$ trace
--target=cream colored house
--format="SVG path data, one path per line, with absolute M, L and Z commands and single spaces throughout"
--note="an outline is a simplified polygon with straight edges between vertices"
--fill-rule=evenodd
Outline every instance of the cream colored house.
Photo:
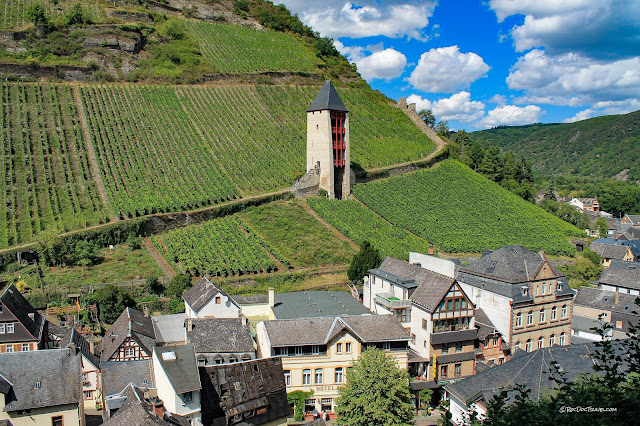
M 82 386 L 84 406 L 85 409 L 94 410 L 102 405 L 101 393 L 101 377 L 99 367 L 99 357 L 92 353 L 90 343 L 76 330 L 71 328 L 61 341 L 60 347 L 65 348 L 70 348 L 76 352 L 81 358 L 82 368 Z
M 185 312 L 188 318 L 238 318 L 240 315 L 240 307 L 229 294 L 215 286 L 207 277 L 203 277 L 192 286 L 183 296 L 185 307 Z
M 60 426 L 84 425 L 84 406 L 82 402 L 82 385 L 81 381 L 82 363 L 81 358 L 70 348 L 0 354 L 0 422 L 6 420 L 15 426 L 49 425 Z
M 298 390 L 313 391 L 313 397 L 309 399 L 305 405 L 305 412 L 321 411 L 332 415 L 335 409 L 335 400 L 338 396 L 338 388 L 346 382 L 346 371 L 366 348 L 375 347 L 388 352 L 394 359 L 400 368 L 407 369 L 409 335 L 394 316 L 361 315 L 353 316 L 306 318 L 286 320 L 263 321 L 257 324 L 257 333 L 261 357 L 281 356 L 287 392 Z

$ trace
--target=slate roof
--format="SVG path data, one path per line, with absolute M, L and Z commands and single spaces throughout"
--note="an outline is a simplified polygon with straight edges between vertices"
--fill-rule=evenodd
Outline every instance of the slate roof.
M 273 347 L 299 345 L 317 345 L 326 344 L 343 330 L 350 333 L 362 343 L 401 340 L 409 341 L 410 337 L 399 321 L 392 315 L 363 315 L 354 316 L 307 318 L 284 320 L 276 320 L 264 321 L 265 328 L 269 337 L 270 342 Z
M 640 272 L 640 262 L 623 261 L 616 259 L 612 259 L 612 260 L 608 268 L 608 270 L 635 270 Z
M 321 88 L 316 98 L 306 111 L 307 112 L 326 110 L 343 111 L 348 113 L 348 110 L 342 101 L 335 87 L 331 81 L 327 79 Z
M 626 246 L 614 244 L 595 243 L 595 242 L 591 244 L 591 250 L 595 252 L 603 258 L 612 259 L 617 259 L 622 260 L 627 253 L 627 252 L 630 249 Z
M 475 375 L 451 384 L 445 385 L 444 389 L 455 397 L 468 405 L 480 397 L 490 398 L 504 389 L 512 389 L 518 384 L 522 384 L 531 389 L 530 398 L 534 401 L 538 401 L 541 395 L 555 385 L 555 381 L 550 379 L 555 371 L 552 366 L 552 362 L 556 362 L 561 366 L 569 381 L 573 380 L 579 374 L 593 372 L 593 358 L 596 347 L 592 344 L 583 344 L 579 345 L 555 346 L 536 350 L 532 352 L 518 351 L 506 363 L 478 373 Z
M 124 361 L 102 361 L 101 366 L 103 394 L 107 396 L 119 393 L 128 385 L 132 383 L 139 386 L 148 387 L 155 387 L 153 368 L 153 364 L 151 359 L 146 360 Z
M 73 328 L 60 340 L 60 347 L 63 348 L 69 347 L 71 345 L 75 346 L 76 350 L 86 357 L 94 366 L 94 367 L 99 368 L 100 360 L 98 356 L 91 352 L 90 343 L 85 339 L 83 335 Z
M 640 311 L 640 309 L 635 304 L 635 300 L 638 296 L 622 293 L 618 293 L 591 287 L 584 286 L 579 288 L 574 303 L 575 306 L 584 306 L 597 309 L 604 311 L 608 311 L 624 313 L 630 313 L 634 310 Z M 616 303 L 616 293 L 618 298 L 618 303 Z
M 24 297 L 13 284 L 8 285 L 0 295 L 0 303 L 4 304 L 6 307 L 18 320 L 37 341 L 41 341 L 46 320 Z M 32 313 L 33 319 L 28 315 Z
M 154 406 L 151 401 L 145 398 L 143 389 L 133 385 L 129 385 L 122 394 L 126 399 L 121 408 L 110 418 L 102 424 L 106 426 L 134 425 L 139 426 L 172 425 L 187 425 L 191 424 L 184 417 L 169 413 L 163 409 L 163 418 L 158 417 L 154 410 Z M 157 404 L 162 404 L 159 399 Z
M 504 246 L 497 250 L 484 253 L 482 257 L 472 262 L 468 265 L 460 269 L 456 277 L 459 282 L 510 298 L 515 303 L 528 302 L 533 300 L 530 294 L 522 295 L 522 286 L 528 286 L 529 281 L 526 277 L 533 278 L 544 262 L 540 254 L 536 254 L 530 251 L 523 246 Z M 570 296 L 575 294 L 574 290 L 570 288 L 563 273 L 552 267 L 554 273 L 558 282 L 562 288 L 556 292 L 556 296 Z
M 268 294 L 260 294 L 258 295 L 236 295 L 232 296 L 235 302 L 239 305 L 262 304 L 268 303 Z
M 417 287 L 410 296 L 410 300 L 415 304 L 425 309 L 430 312 L 433 312 L 452 285 L 456 282 L 455 278 L 448 277 L 423 268 L 418 265 L 408 263 L 408 262 L 387 256 L 377 270 L 379 271 L 383 271 L 394 276 L 402 277 L 406 279 L 411 279 L 419 285 Z M 380 276 L 374 272 L 375 270 L 369 270 L 372 274 Z
M 254 352 L 253 341 L 248 326 L 243 323 L 243 319 L 239 318 L 208 318 L 204 319 L 191 319 L 187 320 L 191 325 L 191 330 L 187 332 L 188 338 L 195 348 L 195 353 L 229 353 Z
M 153 316 L 151 318 L 156 338 L 156 342 L 159 344 L 165 344 L 185 342 L 186 335 L 185 322 L 187 315 L 184 313 L 180 313 L 176 314 Z
M 504 246 L 494 251 L 488 252 L 461 269 L 461 272 L 506 282 L 513 284 L 520 283 L 526 283 L 535 277 L 536 273 L 545 261 L 541 255 L 532 252 L 521 245 L 513 245 L 509 246 Z M 565 275 L 554 268 L 552 268 L 557 277 Z
M 160 364 L 161 365 L 176 393 L 180 394 L 201 389 L 200 379 L 196 359 L 194 347 L 191 343 L 185 345 L 156 347 L 154 351 Z
M 439 344 L 455 342 L 460 342 L 470 340 L 475 340 L 478 336 L 478 329 L 474 328 L 472 329 L 460 330 L 454 331 L 434 333 L 431 334 L 431 344 Z
M 633 225 L 640 225 L 640 215 L 632 215 L 628 214 L 625 216 L 631 220 Z
M 150 357 L 155 341 L 155 333 L 151 318 L 147 317 L 140 311 L 127 307 L 114 323 L 104 337 L 101 344 L 100 362 L 108 361 L 111 357 L 125 340 L 129 335 L 137 341 Z
M 594 327 L 598 328 L 602 327 L 602 323 L 596 319 L 579 315 L 574 313 L 572 317 L 572 322 L 571 327 L 573 332 L 574 330 L 578 331 L 585 332 L 593 334 L 597 334 L 597 332 L 590 329 Z
M 495 326 L 487 316 L 481 307 L 475 310 L 475 324 L 478 330 L 478 340 L 485 341 L 486 337 L 494 334 L 500 334 Z
M 201 310 L 215 295 L 219 293 L 229 298 L 232 303 L 239 307 L 232 297 L 229 294 L 215 286 L 207 277 L 204 277 L 194 283 L 192 287 L 184 293 L 183 298 L 196 313 Z
M 81 376 L 82 372 L 81 357 L 75 356 L 69 348 L 7 353 L 0 353 L 0 377 L 4 378 L 6 383 L 10 383 L 15 395 L 15 400 L 5 397 L 8 402 L 4 410 L 6 412 L 81 403 L 83 399 Z M 35 388 L 38 381 L 40 388 Z
M 280 319 L 289 319 L 326 316 L 331 317 L 343 315 L 362 315 L 371 313 L 363 304 L 351 296 L 350 292 L 336 291 L 297 291 L 299 292 L 281 293 L 276 293 L 274 299 L 274 307 L 272 308 L 275 318 Z
M 607 284 L 627 288 L 636 289 L 640 289 L 640 270 L 618 270 L 620 269 L 613 270 L 605 268 L 602 273 L 599 282 L 601 284 Z

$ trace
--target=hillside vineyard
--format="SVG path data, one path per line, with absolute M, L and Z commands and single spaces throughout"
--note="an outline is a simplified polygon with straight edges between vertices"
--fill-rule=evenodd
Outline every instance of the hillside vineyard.
M 5 180 L 1 192 L 4 196 L 0 248 L 35 240 L 41 232 L 51 228 L 63 232 L 109 221 L 108 212 L 115 218 L 129 218 L 147 214 L 194 209 L 245 196 L 285 189 L 304 171 L 306 131 L 305 110 L 319 90 L 314 86 L 175 86 L 121 84 L 78 85 L 35 83 L 3 83 L 2 126 L 0 130 L 4 146 Z M 341 89 L 344 102 L 353 111 L 352 130 L 352 160 L 365 169 L 420 158 L 433 151 L 434 145 L 403 113 L 364 89 Z M 97 171 L 104 186 L 103 197 L 99 192 Z M 95 150 L 95 165 L 86 153 Z

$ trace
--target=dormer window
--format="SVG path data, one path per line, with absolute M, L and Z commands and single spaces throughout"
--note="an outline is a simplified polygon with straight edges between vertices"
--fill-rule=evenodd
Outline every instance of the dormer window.
M 34 389 L 40 389 L 41 385 L 41 382 L 40 381 L 36 381 L 34 385 Z
M 557 284 L 557 291 L 561 291 L 562 289 L 562 284 L 563 283 L 559 282 Z
M 134 357 L 135 355 L 135 348 L 130 346 L 125 348 L 125 357 L 129 358 L 130 357 Z
M 15 324 L 13 323 L 7 323 L 6 326 L 6 333 L 9 334 L 14 333 L 15 331 Z
M 35 314 L 33 313 L 28 313 L 29 318 L 32 320 L 34 320 Z
M 526 287 L 522 287 L 522 294 L 523 296 L 527 296 L 528 294 L 528 288 Z
M 221 304 L 222 300 L 221 296 L 216 296 L 215 299 L 215 304 Z

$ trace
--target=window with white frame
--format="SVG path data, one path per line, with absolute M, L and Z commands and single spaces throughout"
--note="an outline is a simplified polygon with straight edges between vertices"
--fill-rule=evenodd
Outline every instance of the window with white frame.
M 541 335 L 541 337 L 539 337 L 538 342 L 538 349 L 540 349 L 544 347 L 544 339 Z
M 134 357 L 135 355 L 135 349 L 133 346 L 129 346 L 125 348 L 125 357 Z
M 556 320 L 557 316 L 557 308 L 555 305 L 551 310 L 551 320 Z
M 518 327 L 522 325 L 522 313 L 520 312 L 516 314 L 516 321 L 515 326 Z
M 390 342 L 383 342 L 383 350 L 389 351 L 391 349 L 391 345 Z
M 562 311 L 561 316 L 562 318 L 566 318 L 567 316 L 567 305 L 563 305 L 562 307 Z
M 302 355 L 303 353 L 303 347 L 301 346 L 296 346 L 295 345 L 294 350 L 295 355 Z
M 545 322 L 546 313 L 544 308 L 543 307 L 540 311 L 539 317 L 539 321 L 541 322 Z
M 182 394 L 182 400 L 184 404 L 187 404 L 192 402 L 193 400 L 193 392 L 189 391 Z
M 532 340 L 530 339 L 529 338 L 526 342 L 525 347 L 525 351 L 527 352 L 531 352 L 532 348 Z
M 6 332 L 7 334 L 11 334 L 15 332 L 15 324 L 13 323 L 7 323 L 6 326 Z
M 319 345 L 313 345 L 312 348 L 312 354 L 318 354 L 320 353 L 320 349 Z
M 339 367 L 335 369 L 335 382 L 336 384 L 340 384 L 343 383 L 343 368 L 341 367 Z
M 5 334 L 6 330 L 5 325 L 4 323 L 0 323 L 0 334 Z
M 30 350 L 29 345 L 28 343 L 23 343 L 21 347 L 21 349 L 24 353 L 25 352 Z
M 7 345 L 6 344 L 5 351 L 6 353 L 10 353 L 14 352 L 13 349 L 13 345 L 11 344 Z
M 323 369 L 319 369 L 321 368 L 315 370 L 315 383 L 316 385 L 321 384 L 323 384 Z
M 552 334 L 549 339 L 549 345 L 550 347 L 554 345 L 555 345 L 555 334 Z
M 564 332 L 560 334 L 559 343 L 561 346 L 565 345 L 565 334 Z
M 284 373 L 285 383 L 286 386 L 291 386 L 291 371 L 289 370 L 284 370 L 283 373 Z
M 309 369 L 304 369 L 302 374 L 303 384 L 304 385 L 310 385 L 311 383 L 311 370 Z
M 345 352 L 348 354 L 352 352 L 352 346 L 351 342 L 346 342 L 345 345 Z
M 342 345 L 343 347 L 342 343 L 337 343 L 336 346 L 336 353 L 341 354 L 342 354 Z
M 531 311 L 528 312 L 527 321 L 527 325 L 529 325 L 533 324 L 533 312 Z

